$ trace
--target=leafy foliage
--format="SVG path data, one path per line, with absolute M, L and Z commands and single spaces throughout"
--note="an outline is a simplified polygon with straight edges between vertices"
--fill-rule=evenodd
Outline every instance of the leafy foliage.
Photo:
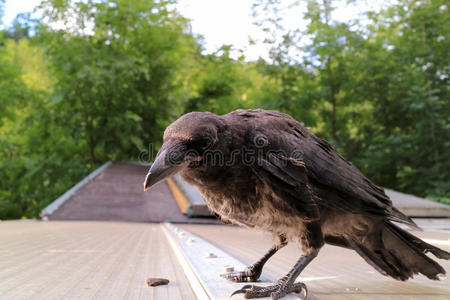
M 369 24 L 362 26 L 356 19 L 346 23 L 333 19 L 334 4 L 343 2 L 326 0 L 320 1 L 310 0 L 305 18 L 308 23 L 306 30 L 294 32 L 279 32 L 283 39 L 271 39 L 274 62 L 270 67 L 281 73 L 283 69 L 294 69 L 297 74 L 292 81 L 283 80 L 275 85 L 283 90 L 295 90 L 300 92 L 287 96 L 284 106 L 292 106 L 286 111 L 298 117 L 294 110 L 303 104 L 306 110 L 315 112 L 311 121 L 304 115 L 302 119 L 320 136 L 329 140 L 348 158 L 361 168 L 366 175 L 380 185 L 450 203 L 449 143 L 450 125 L 449 64 L 449 21 L 448 6 L 445 1 L 400 1 L 378 13 L 368 12 Z M 299 49 L 297 45 L 307 37 L 309 41 L 304 43 L 302 61 L 293 64 L 289 54 Z M 265 9 L 280 13 L 283 8 L 280 1 L 258 1 L 265 4 Z M 266 23 L 278 19 L 275 15 L 266 15 Z M 272 26 L 271 36 L 275 36 L 280 27 Z M 296 100 L 303 93 L 308 93 L 306 99 Z M 270 106 L 283 110 L 276 102 Z
M 69 30 L 61 30 L 55 31 L 50 28 L 43 29 L 43 38 L 46 42 L 54 73 L 58 80 L 55 86 L 55 94 L 56 108 L 66 127 L 72 128 L 71 136 L 78 142 L 83 144 L 93 164 L 110 159 L 123 159 L 137 155 L 136 150 L 143 147 L 145 141 L 154 141 L 158 139 L 170 113 L 170 107 L 176 103 L 174 97 L 176 88 L 174 77 L 190 44 L 194 44 L 194 40 L 184 33 L 185 20 L 167 9 L 165 2 L 133 1 L 105 1 L 98 3 L 78 3 L 59 6 L 45 4 L 44 8 L 47 16 L 54 22 L 63 21 L 68 12 L 74 12 L 78 19 Z

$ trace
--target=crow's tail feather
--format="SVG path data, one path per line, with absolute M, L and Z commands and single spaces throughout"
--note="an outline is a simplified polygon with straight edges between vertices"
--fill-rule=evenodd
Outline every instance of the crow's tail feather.
M 353 240 L 349 241 L 350 245 L 371 265 L 381 273 L 392 277 L 399 280 L 406 280 L 413 277 L 414 274 L 420 273 L 434 280 L 441 280 L 445 278 L 446 271 L 436 262 L 424 254 L 428 252 L 441 259 L 450 259 L 450 253 L 440 249 L 425 242 L 388 221 L 385 221 L 378 234 L 373 236 L 378 240 L 374 240 L 369 244 L 363 243 Z

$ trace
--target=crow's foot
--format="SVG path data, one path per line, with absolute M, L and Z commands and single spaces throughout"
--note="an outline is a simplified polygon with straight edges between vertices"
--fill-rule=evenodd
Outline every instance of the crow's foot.
M 297 282 L 292 284 L 287 284 L 283 281 L 279 281 L 278 284 L 270 286 L 264 287 L 257 286 L 253 285 L 247 285 L 243 286 L 240 290 L 233 292 L 231 296 L 239 293 L 243 293 L 246 299 L 266 297 L 270 297 L 273 299 L 279 299 L 292 292 L 298 293 L 302 293 L 303 290 L 305 295 L 301 298 L 306 300 L 307 293 L 307 289 L 305 284 L 301 282 Z
M 220 275 L 228 280 L 229 280 L 237 282 L 253 282 L 257 281 L 261 274 L 262 268 L 259 268 L 252 265 L 252 266 L 247 267 L 244 271 L 236 272 L 232 272 Z

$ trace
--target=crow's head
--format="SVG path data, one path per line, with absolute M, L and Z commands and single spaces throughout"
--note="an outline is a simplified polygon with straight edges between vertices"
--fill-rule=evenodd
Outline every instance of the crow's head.
M 218 116 L 212 113 L 206 112 L 192 112 L 184 115 L 167 127 L 164 133 L 163 144 L 156 157 L 154 162 L 151 167 L 144 183 L 144 190 L 146 190 L 156 183 L 178 172 L 192 164 L 202 160 L 204 152 L 209 149 L 214 149 L 218 140 L 218 133 L 224 125 L 222 119 Z

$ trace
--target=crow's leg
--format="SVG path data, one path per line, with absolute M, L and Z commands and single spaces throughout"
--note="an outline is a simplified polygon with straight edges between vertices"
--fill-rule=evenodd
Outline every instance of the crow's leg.
M 287 245 L 287 241 L 284 235 L 277 235 L 277 241 L 268 251 L 264 256 L 255 263 L 247 267 L 245 270 L 237 272 L 232 272 L 221 275 L 223 277 L 229 280 L 240 282 L 252 282 L 257 281 L 261 274 L 264 265 L 269 259 L 271 257 L 280 249 Z
M 239 293 L 243 293 L 246 298 L 258 298 L 271 296 L 274 299 L 279 299 L 292 292 L 301 293 L 304 289 L 305 293 L 304 299 L 306 298 L 307 292 L 306 285 L 301 282 L 294 282 L 304 268 L 316 257 L 320 249 L 323 245 L 323 239 L 319 224 L 315 223 L 308 224 L 306 234 L 300 238 L 300 243 L 305 254 L 301 256 L 292 269 L 274 285 L 265 287 L 250 285 L 246 285 L 239 290 L 235 291 L 232 295 Z M 315 234 L 320 234 L 314 237 L 310 236 L 315 233 Z
M 304 290 L 305 292 L 305 299 L 307 292 L 306 285 L 301 282 L 294 282 L 300 273 L 317 254 L 319 250 L 316 250 L 308 254 L 301 256 L 289 273 L 279 280 L 276 285 L 269 286 L 265 287 L 256 286 L 252 285 L 246 285 L 239 290 L 235 291 L 231 296 L 235 295 L 233 294 L 244 293 L 246 299 L 255 298 L 267 297 L 271 296 L 273 300 L 274 299 L 278 299 L 283 297 L 288 294 L 293 292 L 300 293 Z

